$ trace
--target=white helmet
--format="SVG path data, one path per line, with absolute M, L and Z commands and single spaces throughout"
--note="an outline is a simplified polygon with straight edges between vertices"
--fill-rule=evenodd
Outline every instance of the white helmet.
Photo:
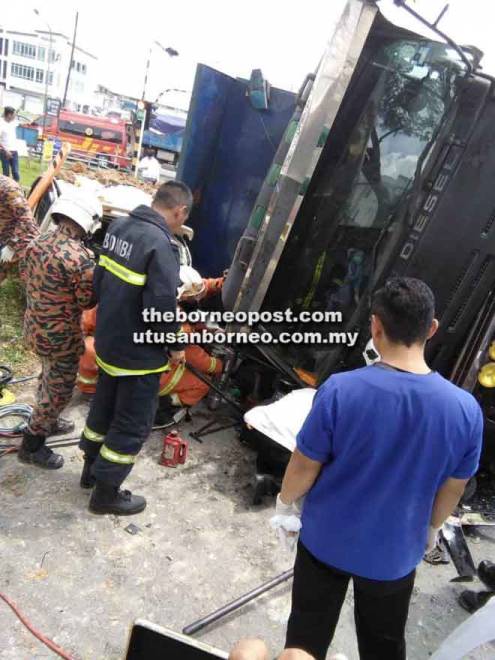
M 204 290 L 205 286 L 202 278 L 198 271 L 189 266 L 181 265 L 180 268 L 180 279 L 182 283 L 178 290 L 178 297 L 181 298 L 193 297 L 201 294 Z
M 103 213 L 102 204 L 96 196 L 87 192 L 83 193 L 71 190 L 63 193 L 56 199 L 50 208 L 47 215 L 55 220 L 57 215 L 62 215 L 69 218 L 83 229 L 88 236 L 92 235 L 101 225 L 101 220 Z

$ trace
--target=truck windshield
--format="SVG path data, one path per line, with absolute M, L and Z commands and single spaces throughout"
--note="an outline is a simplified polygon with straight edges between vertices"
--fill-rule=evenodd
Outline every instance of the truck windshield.
M 456 82 L 464 73 L 462 62 L 454 50 L 434 42 L 401 40 L 388 43 L 373 54 L 352 82 L 348 93 L 354 100 L 349 110 L 342 106 L 326 147 L 318 171 L 295 223 L 266 297 L 264 309 L 292 309 L 296 314 L 301 311 L 339 311 L 343 314 L 344 326 L 317 328 L 324 331 L 343 330 L 359 304 L 373 270 L 376 244 L 384 230 L 391 231 L 396 211 L 410 189 L 416 173 L 456 93 Z M 333 350 L 320 346 L 296 346 L 283 349 L 291 365 L 313 371 L 324 351 Z M 331 144 L 332 132 L 340 132 L 345 138 Z M 313 329 L 306 324 L 296 329 Z
M 61 120 L 59 122 L 59 128 L 60 132 L 67 133 L 80 136 L 89 137 L 100 140 L 112 142 L 119 144 L 123 143 L 123 135 L 120 131 L 109 128 L 87 124 L 72 120 Z

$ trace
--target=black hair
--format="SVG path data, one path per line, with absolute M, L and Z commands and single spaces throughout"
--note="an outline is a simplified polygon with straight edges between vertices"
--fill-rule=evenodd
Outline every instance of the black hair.
M 14 108 L 10 106 L 6 106 L 4 107 L 3 116 L 5 117 L 10 114 L 15 114 L 15 108 Z
M 153 199 L 153 205 L 159 206 L 167 209 L 171 209 L 180 206 L 187 206 L 189 210 L 192 208 L 193 200 L 192 193 L 188 186 L 181 182 L 173 181 L 168 181 L 159 187 Z
M 433 292 L 425 282 L 416 278 L 402 277 L 393 277 L 386 282 L 384 286 L 375 292 L 372 299 L 371 312 L 379 318 L 387 336 L 392 342 L 405 345 L 409 347 L 416 343 L 424 343 L 427 339 L 435 313 L 435 301 Z

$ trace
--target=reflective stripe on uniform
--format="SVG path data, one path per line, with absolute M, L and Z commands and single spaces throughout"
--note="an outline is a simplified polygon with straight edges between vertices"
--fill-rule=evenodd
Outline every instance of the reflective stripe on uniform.
M 122 265 L 105 255 L 101 255 L 99 259 L 99 265 L 120 279 L 126 282 L 126 283 L 138 286 L 144 286 L 147 278 L 146 274 L 136 272 Z
M 105 435 L 97 433 L 91 429 L 86 425 L 84 428 L 83 433 L 85 439 L 95 442 L 103 442 Z
M 208 373 L 212 373 L 216 371 L 215 370 L 217 365 L 217 360 L 215 357 L 211 357 L 210 360 L 210 364 L 208 369 Z
M 102 360 L 96 354 L 96 362 L 100 368 L 101 368 L 109 375 L 117 377 L 122 376 L 132 376 L 145 375 L 155 373 L 159 373 L 168 370 L 168 363 L 156 369 L 146 370 L 135 370 L 123 368 L 118 367 L 107 363 Z
M 96 384 L 99 378 L 95 377 L 91 377 L 91 378 L 83 376 L 79 373 L 77 377 L 78 381 L 84 384 Z
M 100 456 L 111 462 L 121 464 L 125 464 L 129 465 L 134 463 L 136 459 L 136 455 L 126 454 L 122 454 L 113 450 L 109 449 L 106 445 L 103 445 L 100 450 Z
M 169 394 L 175 387 L 178 383 L 182 377 L 184 373 L 186 368 L 184 364 L 180 364 L 170 380 L 163 389 L 159 392 L 159 396 L 164 396 Z

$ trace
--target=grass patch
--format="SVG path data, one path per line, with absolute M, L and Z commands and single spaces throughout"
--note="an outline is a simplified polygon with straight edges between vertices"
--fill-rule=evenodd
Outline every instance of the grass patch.
M 19 162 L 20 182 L 21 186 L 26 189 L 29 190 L 32 184 L 41 173 L 42 169 L 42 166 L 38 157 L 22 157 Z
M 35 356 L 26 347 L 23 340 L 23 319 L 25 307 L 24 291 L 18 277 L 10 274 L 0 285 L 0 364 L 11 367 L 16 375 L 30 374 L 36 361 Z

